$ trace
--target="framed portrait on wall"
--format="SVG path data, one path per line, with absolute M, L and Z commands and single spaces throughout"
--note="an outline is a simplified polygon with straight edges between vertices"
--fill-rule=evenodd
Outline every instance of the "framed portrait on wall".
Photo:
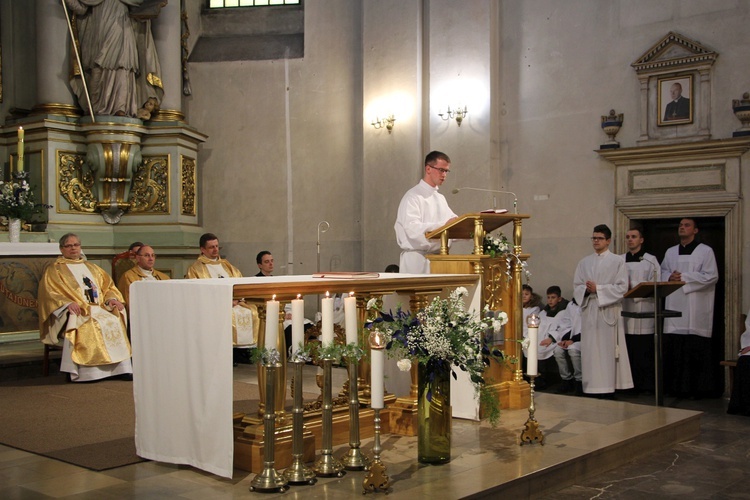
M 659 78 L 657 82 L 658 102 L 658 106 L 659 112 L 657 126 L 666 126 L 692 123 L 694 110 L 693 87 L 693 74 L 666 78 Z

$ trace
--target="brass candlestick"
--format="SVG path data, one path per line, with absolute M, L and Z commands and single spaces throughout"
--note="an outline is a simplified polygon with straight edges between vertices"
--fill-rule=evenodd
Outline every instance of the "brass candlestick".
M 373 461 L 369 467 L 369 471 L 363 482 L 363 494 L 370 492 L 383 491 L 390 492 L 390 480 L 386 472 L 386 466 L 380 461 L 380 454 L 382 450 L 380 440 L 381 423 L 380 414 L 381 408 L 374 408 L 375 415 L 374 418 L 374 432 Z
M 292 408 L 293 420 L 292 463 L 283 473 L 289 484 L 296 485 L 314 485 L 317 481 L 314 471 L 306 466 L 303 459 L 304 453 L 303 437 L 304 411 L 302 394 L 303 384 L 303 377 L 302 372 L 305 360 L 297 356 L 293 361 L 294 366 L 293 409 Z
M 333 438 L 332 419 L 332 359 L 326 356 L 323 360 L 323 395 L 322 418 L 322 443 L 321 456 L 312 469 L 318 477 L 342 477 L 345 473 L 343 464 L 333 457 L 333 446 L 332 442 Z
M 349 443 L 350 447 L 347 453 L 343 456 L 341 460 L 346 470 L 358 471 L 363 470 L 367 467 L 369 460 L 362 453 L 360 446 L 359 411 L 359 403 L 357 379 L 358 371 L 358 360 L 352 355 L 349 360 Z
M 272 361 L 266 364 L 266 402 L 264 418 L 264 467 L 262 472 L 254 477 L 248 490 L 263 492 L 283 492 L 289 488 L 286 478 L 278 473 L 274 468 L 275 462 L 275 425 L 276 415 L 274 410 L 275 398 L 275 387 L 276 379 L 278 375 L 277 371 L 280 366 L 276 361 Z
M 539 425 L 534 416 L 535 412 L 534 393 L 535 381 L 536 375 L 529 375 L 530 379 L 530 396 L 529 417 L 520 436 L 520 445 L 538 443 L 544 445 L 544 433 L 539 429 Z

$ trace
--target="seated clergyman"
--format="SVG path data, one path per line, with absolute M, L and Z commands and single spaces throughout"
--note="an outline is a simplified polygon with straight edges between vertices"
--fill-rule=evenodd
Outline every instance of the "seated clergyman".
M 197 259 L 188 269 L 185 278 L 192 279 L 231 278 L 242 277 L 242 273 L 234 266 L 220 256 L 220 249 L 218 237 L 211 233 L 204 233 L 199 241 L 201 254 Z M 244 300 L 233 300 L 232 316 L 233 336 L 233 346 L 238 347 L 249 347 L 256 345 L 259 325 L 259 320 L 256 305 L 245 303 Z
M 63 344 L 63 352 L 61 360 L 61 371 L 69 373 L 70 381 L 87 381 L 122 375 L 126 378 L 132 378 L 131 350 L 126 331 L 126 315 L 122 296 L 107 273 L 101 268 L 83 259 L 80 240 L 76 234 L 68 233 L 60 239 L 61 256 L 47 268 L 40 283 L 38 295 L 41 342 L 51 345 Z
M 133 282 L 145 280 L 166 280 L 171 279 L 166 274 L 154 269 L 156 255 L 152 247 L 148 245 L 141 244 L 138 248 L 135 254 L 135 259 L 136 265 L 122 275 L 118 282 L 118 287 L 124 298 L 126 304 L 129 304 L 129 287 Z

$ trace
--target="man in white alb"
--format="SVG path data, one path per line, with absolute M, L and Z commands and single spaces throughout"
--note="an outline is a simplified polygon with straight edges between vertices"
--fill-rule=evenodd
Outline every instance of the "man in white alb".
M 614 397 L 615 389 L 629 389 L 633 387 L 621 315 L 623 296 L 628 289 L 628 278 L 625 259 L 608 251 L 611 240 L 611 231 L 605 224 L 595 226 L 591 239 L 594 253 L 583 258 L 578 264 L 574 278 L 574 297 L 581 306 L 581 351 L 583 392 L 604 397 Z
M 221 258 L 219 240 L 217 236 L 211 233 L 205 233 L 200 238 L 200 250 L 201 254 L 188 270 L 184 278 L 193 279 L 226 278 L 242 277 L 242 273 L 234 266 L 225 259 Z M 242 300 L 233 300 L 232 316 L 233 332 L 233 346 L 238 347 L 250 347 L 256 344 L 259 325 L 257 307 Z
M 666 318 L 664 324 L 664 381 L 665 393 L 678 396 L 702 397 L 711 396 L 714 391 L 714 371 L 719 365 L 712 360 L 711 351 L 715 288 L 719 277 L 717 264 L 713 250 L 708 246 L 695 240 L 699 230 L 697 222 L 694 218 L 683 218 L 678 225 L 679 244 L 668 249 L 661 266 L 661 276 L 664 281 L 681 281 L 686 284 L 666 297 L 665 309 L 681 311 L 682 316 L 677 318 Z
M 623 298 L 623 311 L 638 313 L 651 313 L 651 317 L 643 318 L 625 318 L 626 340 L 634 386 L 637 391 L 653 392 L 655 388 L 655 356 L 654 340 L 655 330 L 653 297 L 645 298 Z M 644 282 L 660 281 L 659 263 L 655 256 L 645 252 L 643 248 L 644 238 L 640 228 L 632 228 L 626 232 L 626 244 L 629 251 L 623 255 L 625 259 L 629 278 L 629 288 L 631 289 Z
M 126 331 L 126 316 L 122 296 L 115 286 L 110 276 L 101 268 L 87 261 L 82 257 L 81 242 L 77 235 L 69 233 L 61 237 L 59 244 L 62 256 L 46 269 L 40 284 L 38 293 L 40 332 L 42 342 L 49 345 L 64 344 L 60 370 L 68 373 L 71 381 L 90 381 L 115 376 L 132 380 L 131 350 Z
M 449 207 L 444 196 L 438 192 L 439 186 L 443 184 L 450 170 L 450 158 L 444 153 L 437 151 L 432 151 L 425 158 L 423 179 L 403 196 L 398 209 L 397 219 L 394 227 L 398 244 L 402 250 L 400 260 L 400 272 L 414 274 L 430 274 L 430 262 L 424 255 L 438 252 L 440 248 L 440 240 L 428 241 L 424 234 L 440 227 L 458 216 Z

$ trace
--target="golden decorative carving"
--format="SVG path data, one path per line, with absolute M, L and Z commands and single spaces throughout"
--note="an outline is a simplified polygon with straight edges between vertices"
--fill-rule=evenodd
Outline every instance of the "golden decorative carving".
M 169 179 L 168 155 L 163 156 L 143 157 L 143 163 L 137 167 L 131 191 L 130 201 L 131 205 L 130 212 L 169 213 L 168 193 Z
M 60 193 L 65 199 L 73 210 L 82 212 L 91 213 L 95 212 L 98 200 L 92 189 L 94 182 L 93 174 L 89 171 L 83 172 L 85 153 L 58 152 L 57 163 L 57 169 L 59 173 L 59 184 L 58 186 Z
M 180 202 L 182 215 L 196 216 L 196 163 L 195 159 L 185 157 L 181 157 L 181 198 Z
M 179 111 L 175 110 L 165 109 L 160 109 L 152 114 L 150 121 L 155 122 L 178 121 L 185 121 L 185 115 Z

